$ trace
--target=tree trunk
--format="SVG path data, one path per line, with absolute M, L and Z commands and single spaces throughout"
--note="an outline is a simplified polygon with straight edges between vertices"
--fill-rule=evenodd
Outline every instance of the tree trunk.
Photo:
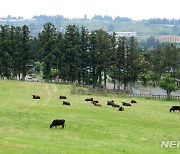
M 113 72 L 113 79 L 114 77 L 113 82 L 114 86 L 113 89 L 115 90 L 116 89 L 115 85 L 116 87 L 115 77 L 116 73 L 115 75 L 115 69 Z
M 26 72 L 25 64 L 23 67 L 22 80 L 26 81 L 25 80 Z
M 171 91 L 167 91 L 167 99 L 170 100 L 171 98 L 170 93 L 171 95 Z
M 95 68 L 93 68 L 92 79 L 93 88 L 95 88 L 96 80 Z
M 99 80 L 99 84 L 103 83 L 102 82 L 101 69 L 98 71 Z
M 106 68 L 104 71 L 104 86 L 106 87 L 107 74 Z
M 113 88 L 115 91 L 116 87 L 115 89 L 116 84 L 114 79 L 113 81 L 113 85 L 115 86 Z
M 83 86 L 88 83 L 85 83 L 85 70 L 83 68 L 82 73 L 82 82 Z
M 20 67 L 19 70 L 18 75 L 20 81 Z

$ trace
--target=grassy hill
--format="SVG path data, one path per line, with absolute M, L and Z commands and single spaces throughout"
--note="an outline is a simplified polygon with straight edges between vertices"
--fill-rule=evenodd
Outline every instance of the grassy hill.
M 125 107 L 125 112 L 119 112 L 117 108 L 113 108 L 106 105 L 107 100 L 114 99 L 117 104 L 121 104 L 122 101 L 130 102 L 131 98 L 114 95 L 104 96 L 97 95 L 91 96 L 99 100 L 103 107 L 95 107 L 90 103 L 83 100 L 89 96 L 82 95 L 75 95 L 71 94 L 72 85 L 64 85 L 43 83 L 12 81 L 8 81 L 0 80 L 0 153 L 11 153 L 15 154 L 24 153 L 75 153 L 79 154 L 94 153 L 92 154 L 101 153 L 99 154 L 128 153 L 130 154 L 135 153 L 139 154 L 142 153 L 179 153 L 180 148 L 160 148 L 161 141 L 180 141 L 180 113 L 170 113 L 169 110 L 172 105 L 178 105 L 178 102 L 153 100 L 140 98 L 134 98 L 139 102 L 131 107 Z M 59 127 L 50 129 L 49 126 L 53 119 L 57 119 L 58 118 L 64 118 L 66 121 L 66 126 L 63 130 Z M 59 95 L 66 95 L 72 106 L 63 106 L 61 100 L 59 100 Z M 36 94 L 41 96 L 40 100 L 32 100 L 32 94 Z

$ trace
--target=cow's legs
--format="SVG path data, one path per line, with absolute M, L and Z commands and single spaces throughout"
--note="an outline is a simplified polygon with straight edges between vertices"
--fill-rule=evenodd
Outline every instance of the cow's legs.
M 64 128 L 64 124 L 62 124 L 62 128 Z

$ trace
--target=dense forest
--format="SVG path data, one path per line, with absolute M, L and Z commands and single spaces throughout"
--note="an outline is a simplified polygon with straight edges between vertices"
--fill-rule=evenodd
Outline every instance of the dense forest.
M 141 80 L 145 86 L 148 80 L 158 83 L 163 74 L 168 73 L 175 79 L 180 79 L 180 49 L 174 44 L 167 44 L 163 47 L 158 45 L 147 52 L 143 52 L 143 49 L 139 48 L 136 38 L 133 37 L 129 38 L 121 37 L 117 38 L 115 33 L 111 34 L 111 35 L 102 29 L 95 30 L 90 33 L 84 25 L 80 29 L 74 25 L 68 25 L 64 33 L 57 31 L 56 27 L 51 23 L 46 23 L 36 38 L 30 35 L 29 27 L 25 25 L 21 27 L 17 26 L 1 25 L 0 28 L 0 75 L 2 79 L 16 79 L 25 80 L 26 74 L 38 73 L 42 73 L 43 77 L 46 82 L 50 82 L 53 80 L 71 82 L 69 83 L 76 82 L 80 84 L 97 86 L 103 84 L 105 87 L 108 77 L 113 81 L 115 86 L 117 80 L 119 84 L 123 84 L 126 89 L 126 85 L 134 85 L 137 80 Z

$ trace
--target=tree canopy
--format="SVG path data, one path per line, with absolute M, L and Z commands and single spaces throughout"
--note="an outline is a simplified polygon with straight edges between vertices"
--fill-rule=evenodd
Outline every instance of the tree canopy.
M 164 47 L 158 45 L 150 50 L 150 52 L 142 53 L 134 36 L 129 38 L 123 37 L 116 38 L 116 33 L 109 33 L 101 29 L 90 32 L 84 25 L 80 28 L 74 25 L 68 25 L 66 29 L 65 33 L 59 32 L 52 23 L 46 23 L 37 37 L 30 36 L 29 29 L 26 25 L 19 27 L 5 25 L 0 27 L 0 77 L 3 78 L 25 80 L 26 75 L 33 71 L 42 72 L 44 80 L 48 82 L 57 79 L 58 81 L 75 82 L 85 85 L 93 85 L 94 87 L 99 84 L 106 86 L 106 83 L 109 76 L 113 80 L 114 88 L 117 80 L 119 85 L 122 84 L 126 90 L 128 84 L 129 85 L 133 86 L 137 80 L 143 80 L 145 86 L 149 79 L 158 84 L 163 74 L 168 73 L 175 79 L 180 79 L 180 49 L 174 44 L 168 44 Z

